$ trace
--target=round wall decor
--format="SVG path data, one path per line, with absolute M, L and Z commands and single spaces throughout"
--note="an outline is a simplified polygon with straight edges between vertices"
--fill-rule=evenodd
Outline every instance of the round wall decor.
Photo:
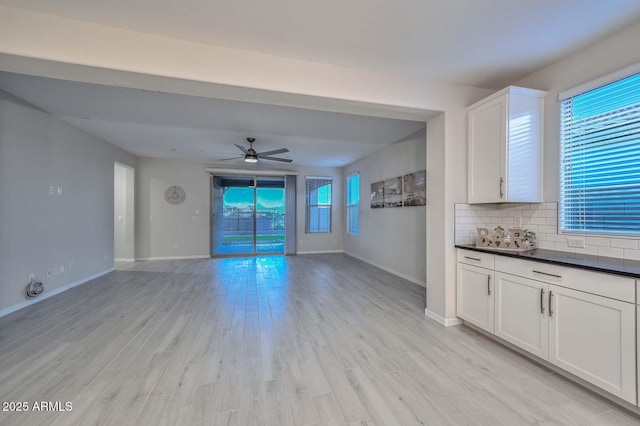
M 186 193 L 185 193 L 184 189 L 179 186 L 169 186 L 165 191 L 164 196 L 166 201 L 170 204 L 174 205 L 178 205 L 184 202 L 186 197 Z

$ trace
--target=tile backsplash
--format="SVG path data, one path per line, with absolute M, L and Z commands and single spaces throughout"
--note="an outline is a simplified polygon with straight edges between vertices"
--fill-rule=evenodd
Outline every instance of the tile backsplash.
M 532 230 L 536 233 L 538 248 L 545 249 L 563 251 L 634 260 L 640 260 L 640 248 L 639 239 L 601 237 L 580 235 L 558 234 L 558 203 L 518 204 L 455 204 L 455 244 L 475 244 L 477 227 L 485 227 L 491 230 L 499 225 L 506 229 L 513 227 Z M 585 248 L 568 247 L 565 240 L 573 236 L 585 239 Z

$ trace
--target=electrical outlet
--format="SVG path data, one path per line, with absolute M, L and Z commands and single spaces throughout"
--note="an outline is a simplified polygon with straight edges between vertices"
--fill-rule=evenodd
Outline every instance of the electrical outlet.
M 522 229 L 523 224 L 522 217 L 520 216 L 515 218 L 515 226 L 520 229 Z
M 54 195 L 54 186 L 50 186 L 49 189 L 49 195 Z
M 50 269 L 47 269 L 46 273 L 47 277 L 52 277 L 53 275 L 53 270 L 49 268 Z
M 582 238 L 567 238 L 567 245 L 568 247 L 577 248 L 585 248 L 585 240 Z
M 69 268 L 69 272 L 70 271 L 74 269 L 74 262 L 70 262 L 69 265 L 68 270 Z
M 174 246 L 175 249 L 179 249 L 179 244 L 177 243 L 175 243 Z

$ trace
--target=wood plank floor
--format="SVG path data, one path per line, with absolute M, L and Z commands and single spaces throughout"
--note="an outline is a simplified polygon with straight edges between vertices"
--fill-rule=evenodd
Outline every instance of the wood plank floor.
M 423 425 L 497 425 L 556 424 L 579 425 L 640 424 L 638 419 L 467 328 L 443 328 L 424 317 L 424 289 L 348 256 L 335 254 L 286 257 L 179 261 L 153 261 L 119 265 L 118 271 L 0 319 L 0 396 L 2 401 L 71 401 L 74 409 L 67 412 L 0 412 L 0 423 L 8 425 L 73 425 L 77 424 L 142 425 Z

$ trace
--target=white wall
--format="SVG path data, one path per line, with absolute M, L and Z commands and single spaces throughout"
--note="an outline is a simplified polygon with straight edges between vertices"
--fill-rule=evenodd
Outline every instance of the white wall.
M 558 94 L 563 91 L 640 62 L 640 50 L 637 45 L 640 40 L 640 22 L 606 39 L 565 57 L 561 60 L 518 81 L 517 85 L 545 90 L 549 92 L 545 99 L 544 146 L 544 200 L 548 202 L 559 202 L 560 158 L 560 104 L 558 100 Z M 564 251 L 637 260 L 640 258 L 640 239 L 598 238 L 587 238 L 585 249 L 575 249 L 566 245 L 566 235 L 553 234 L 540 241 L 540 247 Z
M 296 213 L 297 225 L 296 229 L 297 247 L 297 253 L 301 254 L 319 252 L 330 252 L 343 251 L 343 243 L 344 221 L 343 213 L 344 199 L 344 183 L 341 168 L 317 167 L 300 167 L 296 169 L 299 174 L 296 183 L 296 199 L 297 209 Z M 328 177 L 332 177 L 332 184 L 331 233 L 305 233 L 305 226 L 306 199 L 305 188 L 305 176 Z
M 114 240 L 114 175 L 114 160 L 135 166 L 135 157 L 48 114 L 29 106 L 8 94 L 0 91 L 0 315 L 31 303 L 26 301 L 24 293 L 30 272 L 45 284 L 45 293 L 51 293 L 113 268 Z M 58 274 L 47 278 L 46 271 L 58 268 Z M 49 195 L 49 186 L 55 187 L 54 195 Z M 57 196 L 58 186 L 63 191 Z M 64 266 L 64 272 L 60 272 L 60 266 Z
M 378 151 L 354 163 L 343 168 L 343 176 L 345 183 L 348 176 L 359 171 L 360 177 L 360 233 L 356 236 L 344 234 L 344 251 L 348 254 L 383 268 L 425 286 L 426 278 L 425 264 L 426 260 L 426 207 L 414 207 L 371 209 L 369 199 L 371 183 L 425 169 L 426 165 L 426 129 Z
M 545 101 L 544 126 L 544 201 L 559 202 L 560 139 L 560 104 L 558 100 L 558 93 L 636 63 L 640 63 L 640 49 L 638 45 L 640 38 L 640 22 L 608 38 L 570 55 L 557 62 L 526 77 L 514 84 L 548 91 Z
M 188 161 L 147 158 L 139 158 L 136 173 L 136 257 L 140 259 L 182 257 L 209 257 L 210 243 L 209 227 L 210 201 L 210 178 L 203 165 Z M 170 186 L 181 186 L 186 192 L 186 200 L 181 205 L 171 205 L 165 201 L 164 192 Z

